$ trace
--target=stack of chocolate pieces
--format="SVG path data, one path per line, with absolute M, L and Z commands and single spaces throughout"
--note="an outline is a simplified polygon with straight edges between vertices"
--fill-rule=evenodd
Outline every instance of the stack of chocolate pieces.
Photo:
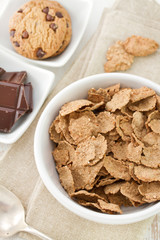
M 25 85 L 25 81 L 27 77 L 27 72 L 23 71 L 19 72 L 6 72 L 4 69 L 0 68 L 0 132 L 6 132 L 6 133 L 11 131 L 11 129 L 17 120 L 25 114 L 31 112 L 33 108 L 32 95 L 32 87 L 31 83 L 26 83 Z

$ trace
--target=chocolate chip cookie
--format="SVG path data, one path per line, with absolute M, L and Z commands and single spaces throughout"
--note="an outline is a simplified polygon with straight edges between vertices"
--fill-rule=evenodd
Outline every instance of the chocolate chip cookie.
M 68 24 L 72 25 L 71 24 L 70 18 L 64 16 L 67 16 L 67 11 L 59 4 L 54 1 L 44 0 L 34 0 L 25 4 L 21 7 L 19 9 L 13 16 L 10 20 L 9 28 L 10 30 L 10 38 L 14 48 L 20 54 L 28 58 L 35 59 L 44 59 L 52 56 L 58 53 L 59 49 L 63 46 L 65 41 L 66 41 L 69 30 Z

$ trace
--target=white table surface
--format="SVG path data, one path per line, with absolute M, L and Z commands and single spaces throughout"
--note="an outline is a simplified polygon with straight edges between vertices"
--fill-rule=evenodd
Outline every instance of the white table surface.
M 92 11 L 86 30 L 82 39 L 77 49 L 74 54 L 70 60 L 65 66 L 58 68 L 45 68 L 47 69 L 54 72 L 56 76 L 56 82 L 57 82 L 62 78 L 65 73 L 70 67 L 81 51 L 85 45 L 90 39 L 93 35 L 96 30 L 103 11 L 104 7 L 110 8 L 114 4 L 115 0 L 90 0 L 93 1 L 93 6 Z M 157 215 L 152 225 L 149 229 L 146 229 L 146 236 L 143 240 L 160 240 L 160 231 L 159 216 Z M 1 144 L 0 142 L 0 160 L 3 156 L 3 152 L 4 153 L 6 149 L 10 147 L 9 145 Z M 7 1 L 8 0 L 0 0 L 0 15 Z M 14 237 L 8 239 L 13 240 L 20 240 L 22 239 L 15 235 Z M 154 0 L 157 2 L 160 4 L 160 0 Z M 3 238 L 0 238 L 0 240 L 3 240 Z M 139 239 L 134 239 L 137 240 Z

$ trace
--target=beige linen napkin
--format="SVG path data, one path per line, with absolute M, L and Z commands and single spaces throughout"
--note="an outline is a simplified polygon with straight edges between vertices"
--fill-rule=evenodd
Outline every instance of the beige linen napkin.
M 103 65 L 105 62 L 105 56 L 107 48 L 117 40 L 123 40 L 134 34 L 152 38 L 159 43 L 160 29 L 160 6 L 153 1 L 139 0 L 140 1 L 128 0 L 118 0 L 111 10 L 105 10 L 95 36 L 90 41 L 69 71 L 65 76 L 58 84 L 44 105 L 41 111 L 25 134 L 12 146 L 0 162 L 0 183 L 12 190 L 21 200 L 26 210 L 26 219 L 29 224 L 52 237 L 56 240 L 82 240 L 86 240 L 90 239 L 95 240 L 117 240 L 143 240 L 147 229 L 151 224 L 153 217 L 142 222 L 128 225 L 116 226 L 99 224 L 80 218 L 66 209 L 54 199 L 44 186 L 39 176 L 34 162 L 33 145 L 35 128 L 39 117 L 42 111 L 50 99 L 58 92 L 67 85 L 85 76 L 104 72 Z M 160 58 L 159 50 L 156 54 L 143 58 L 136 58 L 134 63 L 131 68 L 126 72 L 146 77 L 155 82 L 160 83 L 160 70 L 159 66 Z M 27 239 L 34 239 L 35 237 L 25 234 L 20 234 Z

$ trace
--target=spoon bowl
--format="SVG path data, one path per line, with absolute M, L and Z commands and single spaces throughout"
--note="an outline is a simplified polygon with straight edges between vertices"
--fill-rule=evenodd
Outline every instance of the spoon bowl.
M 35 229 L 27 225 L 25 221 L 25 212 L 23 207 L 20 201 L 14 194 L 4 187 L 5 186 L 0 185 L 0 237 L 7 238 L 5 237 L 9 237 L 21 231 L 23 231 L 28 232 L 37 236 L 43 239 L 49 240 L 53 240 L 52 239 Z
M 25 222 L 24 221 L 24 209 L 19 199 L 11 192 L 4 187 L 2 186 L 0 186 L 0 233 L 1 237 L 8 237 L 13 235 L 17 233 L 20 229 L 24 229 L 26 226 Z

